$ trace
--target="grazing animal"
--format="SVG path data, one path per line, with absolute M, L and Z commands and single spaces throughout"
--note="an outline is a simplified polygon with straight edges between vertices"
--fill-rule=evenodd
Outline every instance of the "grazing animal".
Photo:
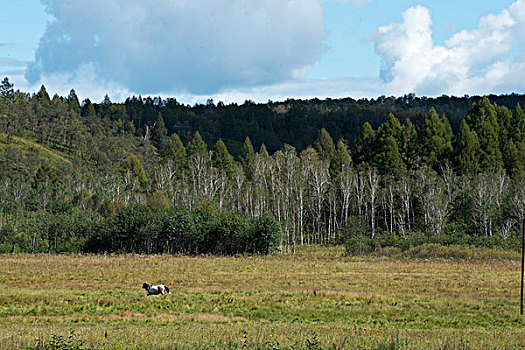
M 163 295 L 167 293 L 167 294 L 171 294 L 169 289 L 167 286 L 163 285 L 150 285 L 149 283 L 145 282 L 144 282 L 142 286 L 142 288 L 146 290 L 148 292 L 147 296 L 152 295 L 157 295 L 161 294 Z

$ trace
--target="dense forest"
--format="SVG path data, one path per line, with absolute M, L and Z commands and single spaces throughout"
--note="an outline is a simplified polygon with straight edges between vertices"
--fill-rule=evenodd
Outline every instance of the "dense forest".
M 67 97 L 49 96 L 44 86 L 34 95 L 16 90 L 6 77 L 0 85 L 0 252 L 71 252 L 210 253 L 227 254 L 272 252 L 277 248 L 293 250 L 297 244 L 343 243 L 360 249 L 391 245 L 402 247 L 426 242 L 516 247 L 525 211 L 525 114 L 521 107 L 525 100 L 525 95 L 422 98 L 411 95 L 365 99 L 288 100 L 281 102 L 230 104 L 209 100 L 206 104 L 184 105 L 174 99 L 132 97 L 121 103 L 113 103 L 107 95 L 101 103 L 80 102 L 73 89 Z

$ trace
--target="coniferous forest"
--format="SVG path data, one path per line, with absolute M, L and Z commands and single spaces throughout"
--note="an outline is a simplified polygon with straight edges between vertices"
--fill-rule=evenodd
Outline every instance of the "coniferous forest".
M 6 77 L 0 85 L 0 252 L 112 252 L 214 254 L 270 253 L 279 249 L 292 250 L 300 244 L 346 244 L 349 251 L 373 250 L 382 246 L 408 247 L 424 243 L 457 244 L 517 248 L 525 210 L 525 128 L 524 95 L 425 98 L 412 95 L 366 99 L 287 100 L 282 102 L 227 104 L 210 100 L 205 104 L 183 105 L 174 99 L 131 97 L 122 103 L 113 103 L 107 95 L 100 103 L 79 100 L 73 89 L 67 97 L 48 95 L 44 86 L 34 95 L 16 90 Z

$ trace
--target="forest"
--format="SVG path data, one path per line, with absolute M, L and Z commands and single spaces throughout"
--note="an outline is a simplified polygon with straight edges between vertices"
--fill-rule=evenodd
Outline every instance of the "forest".
M 293 252 L 298 244 L 346 244 L 348 252 L 371 251 L 388 245 L 404 249 L 423 243 L 462 244 L 516 249 L 520 243 L 519 233 L 525 214 L 525 113 L 522 108 L 525 94 L 428 98 L 411 95 L 365 99 L 288 100 L 281 102 L 230 104 L 208 100 L 206 104 L 185 105 L 172 98 L 130 96 L 124 103 L 113 103 L 107 95 L 102 102 L 80 101 L 73 89 L 67 97 L 49 96 L 44 86 L 35 94 L 20 92 L 5 78 L 0 85 L 0 252 L 112 252 L 213 254 L 270 253 L 279 249 Z

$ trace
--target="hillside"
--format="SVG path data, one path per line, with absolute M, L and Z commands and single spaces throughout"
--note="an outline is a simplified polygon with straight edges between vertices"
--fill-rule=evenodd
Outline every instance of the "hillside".
M 42 164 L 46 164 L 54 168 L 63 170 L 65 172 L 71 166 L 72 162 L 68 155 L 57 150 L 52 149 L 36 142 L 17 136 L 9 136 L 9 141 L 6 133 L 0 133 L 0 178 L 21 177 L 27 179 L 32 179 L 36 174 Z

